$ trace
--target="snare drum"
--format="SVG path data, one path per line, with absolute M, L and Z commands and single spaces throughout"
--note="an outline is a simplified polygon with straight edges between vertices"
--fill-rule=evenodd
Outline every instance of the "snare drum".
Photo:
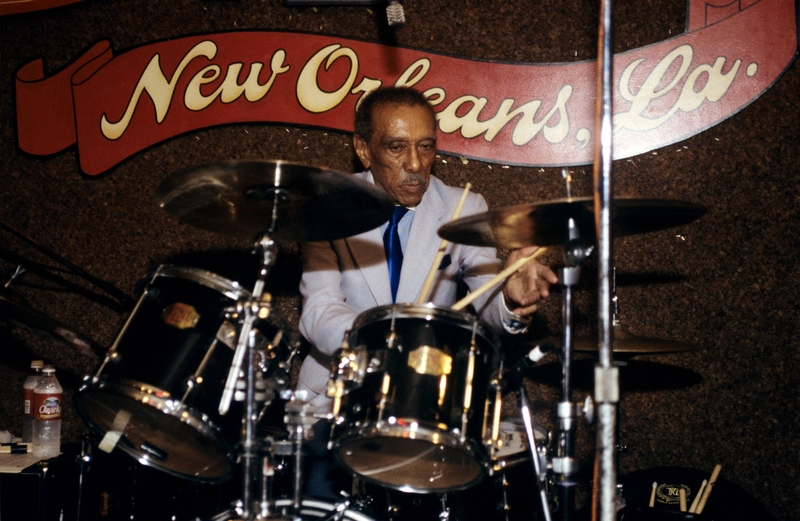
M 239 441 L 242 422 L 241 403 L 222 416 L 218 411 L 224 386 L 232 363 L 239 327 L 226 319 L 226 310 L 235 306 L 237 300 L 250 297 L 250 293 L 237 283 L 199 269 L 163 264 L 152 275 L 141 297 L 96 374 L 86 378 L 75 399 L 78 412 L 88 425 L 105 437 L 100 446 L 104 451 L 118 447 L 145 465 L 155 467 L 177 476 L 212 483 L 225 479 L 232 473 L 234 453 L 233 445 Z M 269 319 L 256 321 L 257 348 L 261 359 L 268 361 L 269 374 L 263 374 L 265 379 L 282 370 L 281 362 L 287 360 L 291 352 L 288 329 L 274 313 Z
M 491 375 L 498 362 L 497 337 L 476 319 L 463 313 L 430 305 L 401 304 L 378 307 L 361 314 L 356 320 L 348 336 L 350 348 L 361 353 L 362 367 L 356 370 L 359 382 L 347 386 L 352 389 L 342 399 L 338 421 L 340 427 L 334 433 L 334 453 L 340 463 L 363 479 L 391 488 L 409 492 L 426 492 L 464 489 L 478 482 L 483 476 L 487 456 L 482 442 L 487 423 L 487 397 Z

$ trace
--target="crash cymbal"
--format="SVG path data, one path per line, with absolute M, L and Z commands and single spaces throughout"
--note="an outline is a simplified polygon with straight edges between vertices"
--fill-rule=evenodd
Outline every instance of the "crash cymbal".
M 184 222 L 203 229 L 241 238 L 257 239 L 275 225 L 271 237 L 277 241 L 312 241 L 331 240 L 355 235 L 376 227 L 389 219 L 395 205 L 388 194 L 372 184 L 352 176 L 329 170 L 281 161 L 228 161 L 191 168 L 175 173 L 162 182 L 157 191 L 161 207 Z M 274 205 L 278 209 L 273 216 Z
M 64 343 L 73 349 L 89 356 L 101 355 L 104 349 L 86 336 L 80 334 L 51 318 L 24 305 L 18 304 L 0 293 L 0 323 L 6 323 L 12 326 L 21 326 L 39 333 L 44 333 L 48 337 Z
M 640 354 L 661 354 L 674 353 L 698 350 L 699 346 L 668 340 L 638 337 L 630 333 L 620 325 L 613 325 L 612 330 L 612 347 L 614 353 L 635 355 Z M 579 352 L 596 353 L 598 348 L 598 339 L 594 337 L 578 337 L 573 340 L 573 351 Z M 562 347 L 562 339 L 549 339 L 548 342 L 558 347 Z
M 538 203 L 500 208 L 455 220 L 441 227 L 438 232 L 441 237 L 455 243 L 482 246 L 504 247 L 514 249 L 530 245 L 549 246 L 563 245 L 569 240 L 568 230 L 569 220 L 573 219 L 583 241 L 591 244 L 596 240 L 593 197 L 554 200 Z M 659 199 L 615 198 L 612 204 L 611 232 L 614 237 L 645 233 L 681 225 L 694 221 L 706 212 L 705 206 L 677 200 Z

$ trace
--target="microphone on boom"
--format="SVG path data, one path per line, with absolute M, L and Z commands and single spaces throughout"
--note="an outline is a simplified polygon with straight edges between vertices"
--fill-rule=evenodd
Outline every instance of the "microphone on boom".
M 388 0 L 386 11 L 388 26 L 394 28 L 403 26 L 406 21 L 402 3 L 398 0 Z

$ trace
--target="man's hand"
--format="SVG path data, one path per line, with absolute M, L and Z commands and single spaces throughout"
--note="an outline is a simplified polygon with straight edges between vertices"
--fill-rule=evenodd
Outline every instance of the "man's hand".
M 535 260 L 533 260 L 509 277 L 504 285 L 503 292 L 508 309 L 519 316 L 528 316 L 537 310 L 537 304 L 540 300 L 549 296 L 550 285 L 558 283 L 558 277 L 551 269 Z M 539 246 L 529 246 L 511 252 L 506 262 L 509 266 L 521 258 L 528 257 L 538 250 Z

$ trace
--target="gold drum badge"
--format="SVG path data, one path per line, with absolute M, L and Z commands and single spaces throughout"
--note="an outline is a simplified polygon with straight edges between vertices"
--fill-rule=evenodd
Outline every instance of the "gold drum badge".
M 439 349 L 429 346 L 424 345 L 408 353 L 408 358 L 407 365 L 419 374 L 438 376 L 451 374 L 452 370 L 452 357 Z
M 162 318 L 165 323 L 179 329 L 187 329 L 195 327 L 199 321 L 200 317 L 195 308 L 188 304 L 177 302 L 165 307 L 162 313 Z

